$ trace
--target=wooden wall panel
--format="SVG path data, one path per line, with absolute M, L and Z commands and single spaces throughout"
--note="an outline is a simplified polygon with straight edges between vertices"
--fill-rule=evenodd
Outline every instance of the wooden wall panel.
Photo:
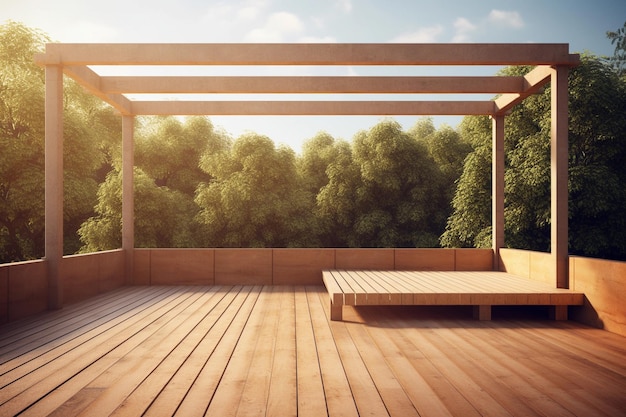
M 530 278 L 530 251 L 513 249 L 500 248 L 500 270 L 523 277 Z
M 213 285 L 215 282 L 214 267 L 214 250 L 210 249 L 152 249 L 151 254 L 150 281 L 152 285 Z
M 8 309 L 9 297 L 8 290 L 9 264 L 0 265 L 0 324 L 8 322 Z
M 367 270 L 374 270 L 378 269 L 383 270 L 394 270 L 394 249 L 384 249 L 336 249 L 336 254 L 335 269 L 342 269 Z
M 530 262 L 529 269 L 529 279 L 542 282 L 556 287 L 555 264 L 554 258 L 550 253 L 531 251 L 529 255 Z
M 9 271 L 8 282 L 8 292 L 10 296 L 8 310 L 8 319 L 12 321 L 18 319 L 45 311 L 48 307 L 48 293 L 47 266 L 45 261 L 39 260 L 11 264 Z
M 98 257 L 98 289 L 100 293 L 110 291 L 125 285 L 124 268 L 125 256 L 124 251 L 120 250 L 101 252 Z
M 62 259 L 61 276 L 63 295 L 63 304 L 70 304 L 98 294 L 98 253 L 90 254 L 67 256 Z
M 626 304 L 623 299 L 626 292 L 626 262 L 611 261 L 579 257 L 569 257 L 570 287 L 577 291 L 585 292 L 585 306 L 570 308 L 570 317 L 575 320 L 622 335 L 626 337 Z
M 332 269 L 335 267 L 335 249 L 273 249 L 273 284 L 278 285 L 323 285 L 321 270 Z
M 493 260 L 494 254 L 493 249 L 490 248 L 486 249 L 455 249 L 455 270 L 462 271 L 493 271 Z
M 131 285 L 150 285 L 151 263 L 151 249 L 134 249 L 133 254 L 133 272 Z
M 447 271 L 453 271 L 455 268 L 455 249 L 410 249 L 395 249 L 395 269 L 400 270 L 419 270 L 432 271 L 436 270 Z
M 272 257 L 272 249 L 215 249 L 215 284 L 220 285 L 272 285 L 272 270 L 273 266 Z

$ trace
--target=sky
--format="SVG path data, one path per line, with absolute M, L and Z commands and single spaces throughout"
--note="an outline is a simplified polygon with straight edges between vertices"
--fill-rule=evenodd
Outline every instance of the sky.
M 620 0 L 427 0 L 124 0 L 0 0 L 0 23 L 12 20 L 43 31 L 55 42 L 140 43 L 201 43 L 224 42 L 315 43 L 322 42 L 347 43 L 569 43 L 571 53 L 586 52 L 601 56 L 612 55 L 614 49 L 606 35 L 607 31 L 620 29 L 626 20 L 626 1 Z M 368 129 L 382 119 L 377 117 L 347 116 L 223 116 L 210 118 L 214 125 L 235 137 L 249 131 L 266 135 L 279 144 L 285 144 L 299 153 L 303 142 L 322 130 L 339 139 L 350 140 L 359 130 Z M 367 68 L 289 68 L 270 67 L 255 70 L 252 75 L 394 75 Z M 249 75 L 238 68 L 214 68 L 208 75 Z M 437 126 L 444 124 L 456 127 L 461 118 L 447 117 L 433 117 Z M 433 75 L 427 72 L 441 70 L 406 68 L 402 75 Z M 417 121 L 418 117 L 394 117 L 407 130 Z M 483 68 L 470 75 L 493 75 L 498 68 Z

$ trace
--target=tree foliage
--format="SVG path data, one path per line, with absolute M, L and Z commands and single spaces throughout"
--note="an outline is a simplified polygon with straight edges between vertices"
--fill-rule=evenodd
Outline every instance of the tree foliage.
M 201 158 L 206 150 L 224 147 L 228 140 L 221 134 L 215 131 L 209 120 L 203 117 L 188 118 L 184 123 L 173 117 L 140 119 L 135 134 L 136 150 L 134 177 L 135 233 L 135 247 L 194 247 L 200 244 L 202 238 L 199 224 L 194 221 L 199 211 L 194 199 L 196 187 L 211 178 L 199 168 Z M 120 160 L 114 164 L 114 169 L 100 186 L 98 193 L 98 202 L 95 208 L 96 214 L 81 225 L 79 233 L 83 246 L 82 251 L 86 252 L 118 248 L 121 244 L 122 182 Z
M 281 247 L 306 245 L 306 231 L 311 211 L 305 193 L 297 176 L 295 152 L 285 147 L 276 148 L 272 140 L 267 137 L 255 134 L 246 134 L 237 139 L 232 146 L 217 152 L 210 151 L 202 160 L 201 168 L 213 179 L 209 182 L 200 184 L 195 200 L 200 208 L 199 219 L 204 225 L 207 245 L 218 247 Z
M 614 70 L 596 57 L 584 55 L 579 66 L 571 70 L 569 80 L 569 208 L 570 253 L 623 259 L 626 255 L 626 230 L 623 210 L 626 200 L 623 184 L 626 179 L 626 141 L 624 137 L 626 121 L 623 111 L 626 106 L 625 86 Z M 542 93 L 531 97 L 516 107 L 506 119 L 505 151 L 505 234 L 507 246 L 537 250 L 550 250 L 550 87 Z M 480 170 L 489 174 L 491 167 L 490 123 L 485 118 L 465 118 L 460 130 L 474 146 L 474 151 L 468 158 L 453 201 L 454 210 L 441 241 L 444 246 L 490 246 L 490 192 L 491 182 L 487 175 L 480 176 Z M 529 68 L 523 68 L 506 68 L 504 73 L 510 75 L 524 74 Z
M 33 57 L 49 39 L 42 33 L 13 22 L 0 26 L 0 150 L 0 255 L 0 261 L 5 262 L 43 257 L 44 217 L 44 111 L 45 93 L 44 70 L 34 64 Z M 64 230 L 65 240 L 64 254 L 74 253 L 80 246 L 76 231 L 82 222 L 92 214 L 96 196 L 98 174 L 106 159 L 102 150 L 103 143 L 109 143 L 112 139 L 110 135 L 111 111 L 73 82 L 66 80 L 64 107 Z
M 318 209 L 320 214 L 344 240 L 339 244 L 352 247 L 427 247 L 436 246 L 446 217 L 448 203 L 445 177 L 424 144 L 403 131 L 398 123 L 393 121 L 383 121 L 368 130 L 355 135 L 351 152 L 347 147 L 338 155 L 337 160 L 328 167 L 329 183 L 323 187 L 318 196 Z
M 609 58 L 609 61 L 614 67 L 618 73 L 619 76 L 624 76 L 626 73 L 626 21 L 623 26 L 615 31 L 607 31 L 607 37 L 615 47 L 614 54 L 613 56 Z

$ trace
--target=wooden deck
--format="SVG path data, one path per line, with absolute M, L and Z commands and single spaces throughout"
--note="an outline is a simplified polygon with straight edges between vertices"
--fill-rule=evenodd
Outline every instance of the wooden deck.
M 0 415 L 82 415 L 167 416 L 172 415 L 365 416 L 534 416 L 623 416 L 626 409 L 626 338 L 571 322 L 547 321 L 525 317 L 533 311 L 494 310 L 494 321 L 474 321 L 466 307 L 346 307 L 342 323 L 328 320 L 328 295 L 324 287 L 262 286 L 216 287 L 127 287 L 60 310 L 0 327 Z
M 567 305 L 582 305 L 584 301 L 584 293 L 556 288 L 547 284 L 519 277 L 510 273 L 493 271 L 383 271 L 361 270 L 323 270 L 323 281 L 330 297 L 331 320 L 342 320 L 342 309 L 344 305 L 360 306 L 367 305 L 470 305 L 474 307 L 474 316 L 482 320 L 490 320 L 492 305 L 542 305 L 551 306 L 551 317 L 560 320 L 567 320 Z

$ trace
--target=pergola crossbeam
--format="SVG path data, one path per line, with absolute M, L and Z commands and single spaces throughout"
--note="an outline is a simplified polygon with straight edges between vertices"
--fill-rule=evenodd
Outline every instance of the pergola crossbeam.
M 132 112 L 136 115 L 240 115 L 334 115 L 354 116 L 367 115 L 387 116 L 400 115 L 492 115 L 495 110 L 494 103 L 490 101 L 133 101 L 132 106 Z
M 524 81 L 523 91 L 518 93 L 504 94 L 499 97 L 495 100 L 497 114 L 505 114 L 522 101 L 529 96 L 538 92 L 543 86 L 549 82 L 552 69 L 550 66 L 538 66 L 523 77 Z
M 453 65 L 495 65 L 567 65 L 574 64 L 567 44 L 386 44 L 203 44 L 60 44 L 52 43 L 47 45 L 46 53 L 37 58 L 42 65 L 64 63 L 68 65 L 288 65 L 392 65 L 444 66 Z
M 484 94 L 523 93 L 525 89 L 525 77 L 479 76 L 470 77 L 456 76 L 425 77 L 355 76 L 243 76 L 109 76 L 99 78 L 100 90 L 109 94 L 286 94 Z
M 101 77 L 91 69 L 85 66 L 64 66 L 63 71 L 65 74 L 73 79 L 93 94 L 108 103 L 124 115 L 130 115 L 131 103 L 127 98 L 120 94 L 116 93 L 109 93 L 102 90 L 101 85 Z

